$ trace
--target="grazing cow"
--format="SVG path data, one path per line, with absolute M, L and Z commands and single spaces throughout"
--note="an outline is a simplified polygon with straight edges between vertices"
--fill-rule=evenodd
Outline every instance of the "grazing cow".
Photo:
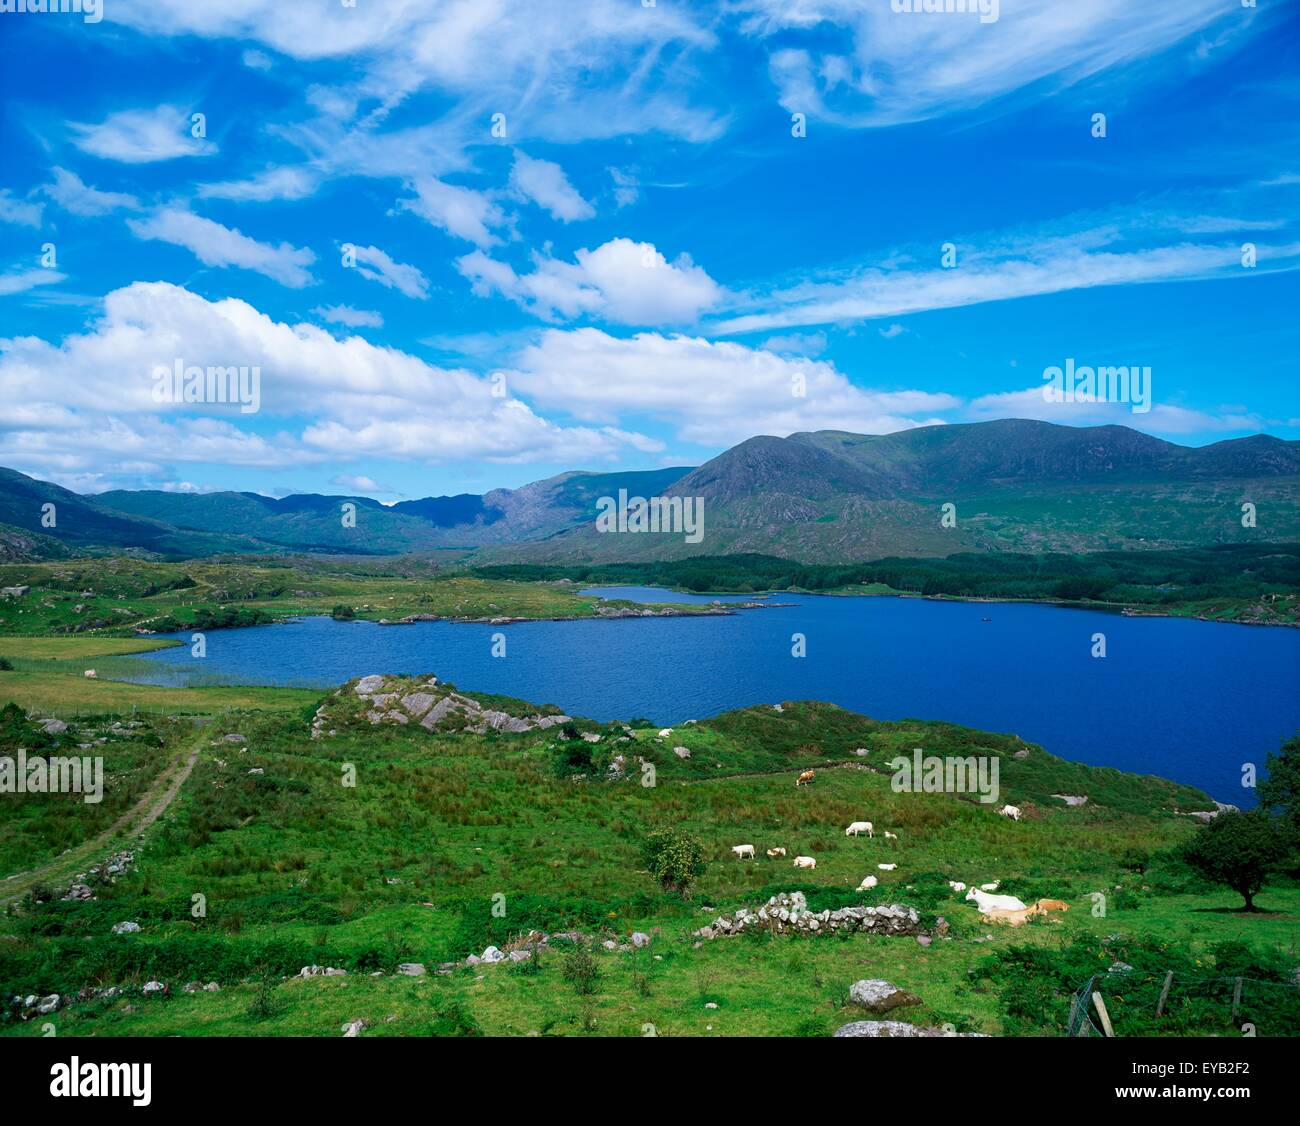
M 1036 905 L 1019 910 L 1013 910 L 997 908 L 991 908 L 981 914 L 981 921 L 988 923 L 995 923 L 1004 924 L 1014 927 L 1022 925 L 1041 913 Z
M 1054 911 L 1063 912 L 1070 910 L 1069 904 L 1061 900 L 1044 898 L 1037 901 L 1035 905 L 1041 913 L 1047 914 Z
M 95 669 L 87 669 L 84 673 L 84 678 L 97 678 L 97 673 Z
M 884 838 L 887 839 L 898 840 L 897 834 L 890 831 L 884 831 Z
M 811 783 L 815 776 L 814 770 L 806 770 L 799 775 L 796 782 L 796 787 Z
M 667 728 L 665 729 L 661 729 L 657 735 L 661 738 L 669 738 L 672 734 L 672 728 Z
M 878 883 L 878 878 L 875 876 L 866 876 L 856 890 L 859 892 L 865 891 L 875 887 Z
M 973 901 L 981 912 L 986 912 L 994 908 L 1015 911 L 1025 910 L 1026 905 L 1016 897 L 1007 895 L 992 895 L 972 887 L 965 896 L 966 901 Z
M 871 822 L 863 821 L 855 821 L 848 826 L 845 831 L 846 836 L 858 836 L 861 832 L 865 831 L 869 837 L 874 837 L 874 830 Z
M 986 883 L 980 885 L 981 890 L 988 892 L 995 892 L 998 888 L 1000 884 L 1000 881 L 994 881 Z
M 766 855 L 770 858 L 785 857 L 788 851 L 783 847 L 775 847 L 767 850 Z
M 797 856 L 792 863 L 794 867 L 802 869 L 815 869 L 816 865 L 815 858 L 804 856 Z
M 877 865 L 879 870 L 890 871 L 897 869 L 897 863 L 881 863 Z
M 966 890 L 967 886 L 964 882 L 949 880 L 949 885 L 953 891 L 959 893 Z
M 1021 817 L 1021 811 L 1019 807 L 1009 804 L 1005 804 L 1002 808 L 997 811 L 999 815 L 1018 821 Z
M 755 850 L 753 844 L 740 844 L 742 845 L 732 846 L 732 851 L 736 854 L 738 859 L 746 859 L 744 858 L 754 859 L 755 855 Z

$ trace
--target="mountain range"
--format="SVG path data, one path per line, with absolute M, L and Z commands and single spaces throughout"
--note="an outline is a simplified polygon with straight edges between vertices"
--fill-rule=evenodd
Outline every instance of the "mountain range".
M 481 562 L 607 562 L 755 552 L 814 562 L 863 560 L 893 555 L 938 556 L 960 551 L 1085 551 L 1300 538 L 1300 443 L 1263 435 L 1186 448 L 1122 426 L 1074 427 L 1011 419 L 979 423 L 923 427 L 883 436 L 827 431 L 750 438 L 700 466 L 611 473 L 568 472 L 515 489 L 382 503 L 366 497 L 300 494 L 277 498 L 249 492 L 192 493 L 118 490 L 84 496 L 8 469 L 0 469 L 0 558 L 25 559 L 110 551 L 165 556 L 197 556 L 236 552 L 283 553 L 398 554 L 446 549 L 473 550 Z M 597 500 L 627 495 L 702 498 L 706 534 L 694 545 L 678 533 L 602 534 L 596 529 Z M 356 505 L 356 527 L 345 527 L 340 506 Z M 1255 527 L 1243 525 L 1243 504 L 1255 505 Z M 43 505 L 54 504 L 54 526 L 42 524 Z

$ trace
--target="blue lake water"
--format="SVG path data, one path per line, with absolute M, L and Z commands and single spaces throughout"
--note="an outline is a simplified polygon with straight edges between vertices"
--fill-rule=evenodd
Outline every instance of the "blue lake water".
M 666 725 L 747 705 L 799 699 L 822 699 L 880 719 L 939 719 L 1019 736 L 1065 758 L 1177 779 L 1201 787 L 1219 800 L 1252 806 L 1252 792 L 1241 787 L 1242 763 L 1262 765 L 1267 754 L 1300 729 L 1300 630 L 1147 618 L 1032 604 L 945 602 L 885 597 L 839 597 L 775 594 L 767 607 L 723 616 L 539 622 L 498 625 L 433 622 L 388 626 L 313 617 L 279 625 L 210 632 L 204 660 L 191 657 L 188 645 L 140 656 L 150 667 L 134 680 L 165 684 L 205 682 L 329 687 L 361 674 L 432 672 L 464 689 L 511 695 L 600 720 L 645 717 Z M 649 601 L 713 601 L 713 596 L 682 595 L 646 588 L 594 588 L 612 597 Z M 492 657 L 492 637 L 499 632 L 507 638 L 507 657 Z M 1107 656 L 1091 657 L 1095 633 L 1105 634 Z M 806 657 L 792 657 L 792 636 L 806 637 Z

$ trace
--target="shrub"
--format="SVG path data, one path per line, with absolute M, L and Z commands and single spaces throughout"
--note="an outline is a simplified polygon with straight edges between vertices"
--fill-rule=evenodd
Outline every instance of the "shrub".
M 660 829 L 651 833 L 642 843 L 642 855 L 644 863 L 666 891 L 674 891 L 688 899 L 691 886 L 705 868 L 704 849 L 697 839 L 682 831 L 673 829 Z
M 596 985 L 600 977 L 600 971 L 595 959 L 591 953 L 585 946 L 580 945 L 565 953 L 562 964 L 562 976 L 573 985 L 578 995 L 589 995 L 595 992 Z

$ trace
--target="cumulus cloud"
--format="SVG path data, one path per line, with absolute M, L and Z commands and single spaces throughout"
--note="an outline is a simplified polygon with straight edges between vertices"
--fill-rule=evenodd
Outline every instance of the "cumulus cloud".
M 96 124 L 70 123 L 77 147 L 95 156 L 124 163 L 149 163 L 182 157 L 211 155 L 217 151 L 215 144 L 205 138 L 192 137 L 190 113 L 173 105 L 161 105 L 151 110 L 123 110 L 110 114 L 103 122 Z
M 503 212 L 485 193 L 445 182 L 435 177 L 421 177 L 411 182 L 410 188 L 416 193 L 414 198 L 403 198 L 398 201 L 398 207 L 411 212 L 433 225 L 456 237 L 469 241 L 480 247 L 493 245 L 500 240 L 488 229 L 501 225 L 505 219 Z
M 680 439 L 710 445 L 729 445 L 760 432 L 784 436 L 795 431 L 833 428 L 869 433 L 888 432 L 939 421 L 930 412 L 950 410 L 961 404 L 953 396 L 917 391 L 875 391 L 858 388 L 830 363 L 781 356 L 730 342 L 717 342 L 697 337 L 643 333 L 622 340 L 590 327 L 571 331 L 547 330 L 538 343 L 521 351 L 509 382 L 542 408 L 561 409 L 584 422 L 612 423 L 629 414 L 644 414 L 673 423 Z
M 338 466 L 365 454 L 433 463 L 469 458 L 504 461 L 608 459 L 629 448 L 658 450 L 659 442 L 610 426 L 561 426 L 541 416 L 519 399 L 497 397 L 494 382 L 464 370 L 437 368 L 412 355 L 351 336 L 341 340 L 315 325 L 278 322 L 236 298 L 213 302 L 168 283 L 136 283 L 107 295 L 101 318 L 86 331 L 54 343 L 31 336 L 0 340 L 0 383 L 8 391 L 0 407 L 0 454 L 6 464 L 67 473 L 120 470 L 124 461 L 215 462 L 229 466 L 276 466 L 328 461 Z M 241 414 L 238 404 L 156 402 L 154 371 L 183 366 L 243 366 L 260 371 L 260 414 Z M 274 430 L 270 419 L 313 419 L 298 433 Z
M 517 150 L 510 177 L 510 186 L 518 194 L 533 201 L 557 219 L 565 223 L 590 218 L 596 213 L 594 207 L 579 194 L 569 181 L 562 167 L 555 163 L 530 157 Z
M 316 260 L 311 249 L 295 247 L 285 241 L 275 245 L 259 242 L 233 229 L 194 214 L 180 207 L 167 207 L 145 218 L 128 220 L 128 227 L 137 238 L 163 241 L 188 249 L 206 265 L 220 267 L 236 266 L 262 274 L 290 288 L 302 288 L 316 281 L 307 268 Z
M 692 324 L 702 312 L 720 302 L 724 290 L 684 253 L 671 263 L 651 244 L 616 237 L 593 250 L 579 249 L 572 264 L 539 254 L 533 257 L 534 270 L 518 275 L 511 266 L 476 250 L 456 261 L 457 269 L 470 281 L 474 292 L 482 297 L 497 293 L 549 321 L 589 316 L 615 323 L 634 325 Z

